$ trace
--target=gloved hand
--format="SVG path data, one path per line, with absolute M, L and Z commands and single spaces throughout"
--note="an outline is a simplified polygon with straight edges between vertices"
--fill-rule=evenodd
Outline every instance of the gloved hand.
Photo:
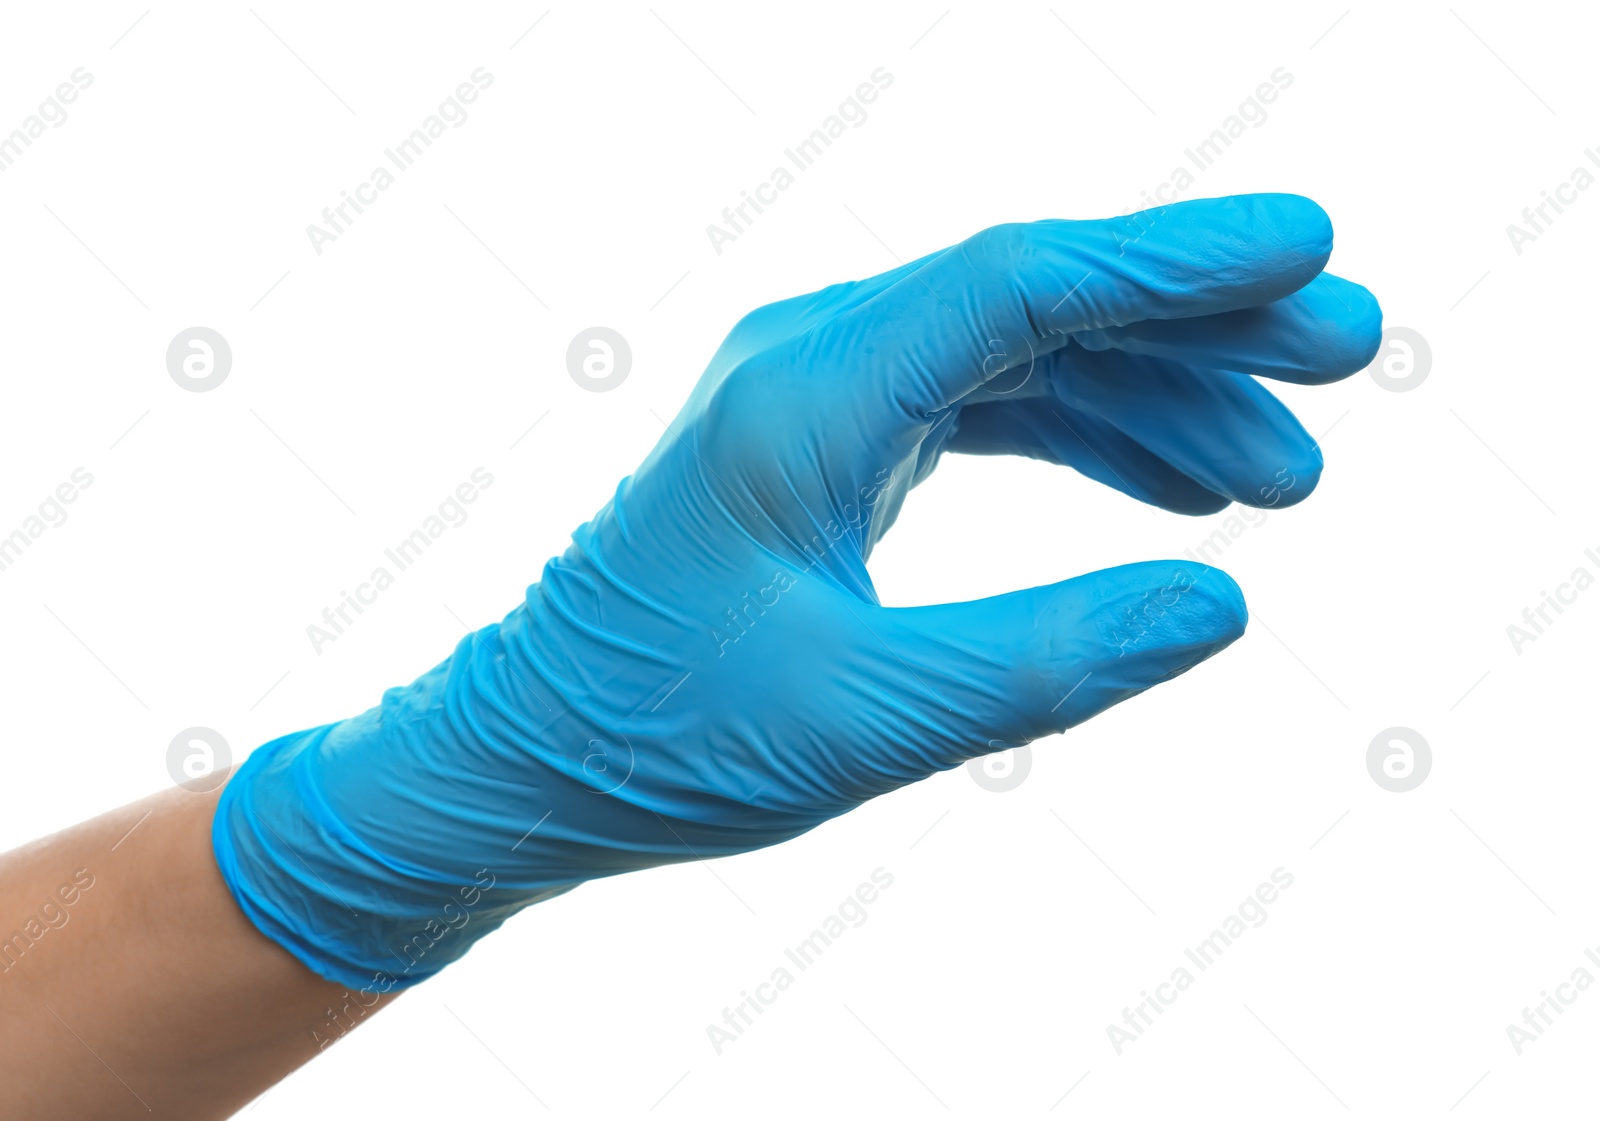
M 1002 225 L 883 275 L 760 308 L 737 324 L 658 446 L 503 621 L 465 637 L 447 660 L 356 718 L 277 739 L 255 751 L 226 785 L 213 827 L 216 859 L 238 903 L 257 926 L 322 977 L 378 991 L 411 985 L 437 971 L 515 911 L 601 875 L 751 850 L 790 839 L 878 795 L 978 756 L 1059 732 L 1210 657 L 1242 634 L 1247 613 L 1236 585 L 1217 569 L 1175 560 L 1128 565 L 981 601 L 899 609 L 880 607 L 865 562 L 908 494 L 946 451 L 1019 454 L 1055 461 L 1166 510 L 1202 515 L 1229 504 L 1289 505 L 1310 494 L 1322 467 L 1316 443 L 1252 375 L 1317 384 L 1363 369 L 1379 346 L 1380 309 L 1366 289 L 1322 272 L 1333 240 L 1328 216 L 1300 196 L 1257 195 L 1188 202 L 1117 219 Z

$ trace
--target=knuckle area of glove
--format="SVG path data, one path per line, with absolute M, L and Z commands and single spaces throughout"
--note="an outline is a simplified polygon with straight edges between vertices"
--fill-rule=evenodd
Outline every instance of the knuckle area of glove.
M 781 355 L 768 351 L 740 362 L 726 373 L 707 401 L 700 426 L 705 448 L 724 452 L 737 458 L 760 457 L 770 454 L 772 419 L 783 417 L 793 418 L 804 397 L 797 389 L 790 364 Z
M 1082 247 L 1066 247 L 1053 238 L 1047 246 L 1033 223 L 1008 223 L 986 228 L 963 242 L 960 251 L 971 283 L 982 293 L 975 299 L 960 298 L 981 319 L 985 341 L 997 334 L 1028 334 L 1039 339 L 1053 333 L 1051 322 L 1066 313 L 1063 297 L 1073 294 L 1074 302 L 1091 294 L 1077 290 L 1086 273 L 1093 271 L 1084 261 Z M 942 295 L 951 306 L 962 306 L 948 293 Z
M 1020 265 L 1025 258 L 1028 244 L 1028 226 L 1023 223 L 1002 223 L 986 228 L 970 236 L 963 244 L 964 255 L 970 264 L 979 267 L 1002 270 Z

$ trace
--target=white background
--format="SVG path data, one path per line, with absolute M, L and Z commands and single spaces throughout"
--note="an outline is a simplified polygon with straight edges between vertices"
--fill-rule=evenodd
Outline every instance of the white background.
M 3 16 L 0 131 L 14 128 L 78 66 L 94 83 L 0 178 L 0 310 L 7 398 L 0 419 L 0 531 L 9 532 L 80 465 L 95 482 L 0 580 L 0 669 L 8 704 L 0 844 L 18 843 L 164 786 L 169 740 L 192 724 L 217 728 L 239 754 L 277 734 L 356 713 L 439 660 L 465 630 L 499 618 L 654 443 L 732 322 L 757 304 L 889 268 L 1001 221 L 1125 212 L 1280 66 L 1294 83 L 1188 194 L 1294 190 L 1326 206 L 1338 231 L 1331 269 L 1365 284 L 1433 349 L 1431 376 L 1413 392 L 1389 393 L 1364 372 L 1334 387 L 1277 389 L 1323 442 L 1328 466 L 1316 497 L 1242 534 L 1222 556 L 1252 607 L 1250 632 L 1221 658 L 1034 751 L 1019 788 L 992 794 L 961 769 L 897 793 L 777 850 L 595 883 L 531 911 L 260 1101 L 249 1117 L 487 1115 L 796 1116 L 1169 1116 L 1202 1106 L 1248 1117 L 1568 1115 L 1592 1100 L 1600 995 L 1586 993 L 1519 1058 L 1505 1030 L 1600 945 L 1592 694 L 1600 592 L 1588 593 L 1518 654 L 1505 630 L 1600 546 L 1591 504 L 1593 262 L 1600 192 L 1591 190 L 1518 256 L 1505 230 L 1600 144 L 1592 97 L 1594 27 L 1574 7 L 1265 5 L 756 5 L 335 7 L 265 0 L 265 6 L 28 5 Z M 1038 462 L 952 457 L 911 500 L 872 564 L 885 603 L 962 600 L 1195 547 L 1226 519 L 1164 515 Z M 496 478 L 470 515 L 320 656 L 305 630 L 479 465 Z M 719 257 L 704 230 L 879 66 L 895 79 L 855 127 Z M 450 132 L 319 257 L 304 231 L 479 66 L 495 81 Z M 849 934 L 719 1057 L 705 1032 L 878 866 L 895 881 Z M 1294 886 L 1135 1043 L 1116 1054 L 1105 1030 L 1281 865 Z M 615 392 L 585 392 L 565 372 L 567 342 L 595 323 L 627 336 L 635 366 Z M 164 368 L 168 341 L 199 324 L 230 340 L 234 368 L 215 392 L 184 392 Z M 1432 744 L 1432 773 L 1410 794 L 1381 789 L 1364 762 L 1373 735 L 1400 724 Z

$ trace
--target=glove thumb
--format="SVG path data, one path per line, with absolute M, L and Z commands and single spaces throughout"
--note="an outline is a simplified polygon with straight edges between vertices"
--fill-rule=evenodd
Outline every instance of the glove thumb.
M 953 741 L 966 745 L 967 758 L 1003 750 L 1077 725 L 1111 706 L 1190 669 L 1242 636 L 1248 614 L 1238 585 L 1222 571 L 1188 561 L 1149 561 L 1102 570 L 1059 583 L 976 601 L 903 609 L 911 628 L 922 638 L 920 653 L 925 684 L 946 703 Z

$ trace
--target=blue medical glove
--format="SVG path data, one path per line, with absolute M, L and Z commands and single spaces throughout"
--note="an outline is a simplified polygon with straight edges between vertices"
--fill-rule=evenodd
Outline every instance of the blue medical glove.
M 216 859 L 238 903 L 259 928 L 323 977 L 380 991 L 414 984 L 446 965 L 515 911 L 599 876 L 759 848 L 792 838 L 876 796 L 981 755 L 1062 731 L 1208 658 L 1243 633 L 1246 606 L 1230 578 L 1201 564 L 1165 560 L 1129 565 L 980 601 L 901 609 L 879 605 L 865 562 L 910 492 L 946 451 L 1019 454 L 1055 461 L 1164 509 L 1201 515 L 1237 502 L 1264 507 L 1297 503 L 1314 488 L 1323 463 L 1315 442 L 1253 375 L 1313 385 L 1363 369 L 1379 346 L 1380 310 L 1367 290 L 1322 272 L 1333 241 L 1328 216 L 1300 196 L 1257 195 L 1187 202 L 1116 219 L 1003 225 L 885 274 L 763 307 L 737 324 L 660 443 L 504 620 L 465 637 L 446 660 L 359 717 L 277 739 L 255 751 L 226 785 L 213 827 Z

